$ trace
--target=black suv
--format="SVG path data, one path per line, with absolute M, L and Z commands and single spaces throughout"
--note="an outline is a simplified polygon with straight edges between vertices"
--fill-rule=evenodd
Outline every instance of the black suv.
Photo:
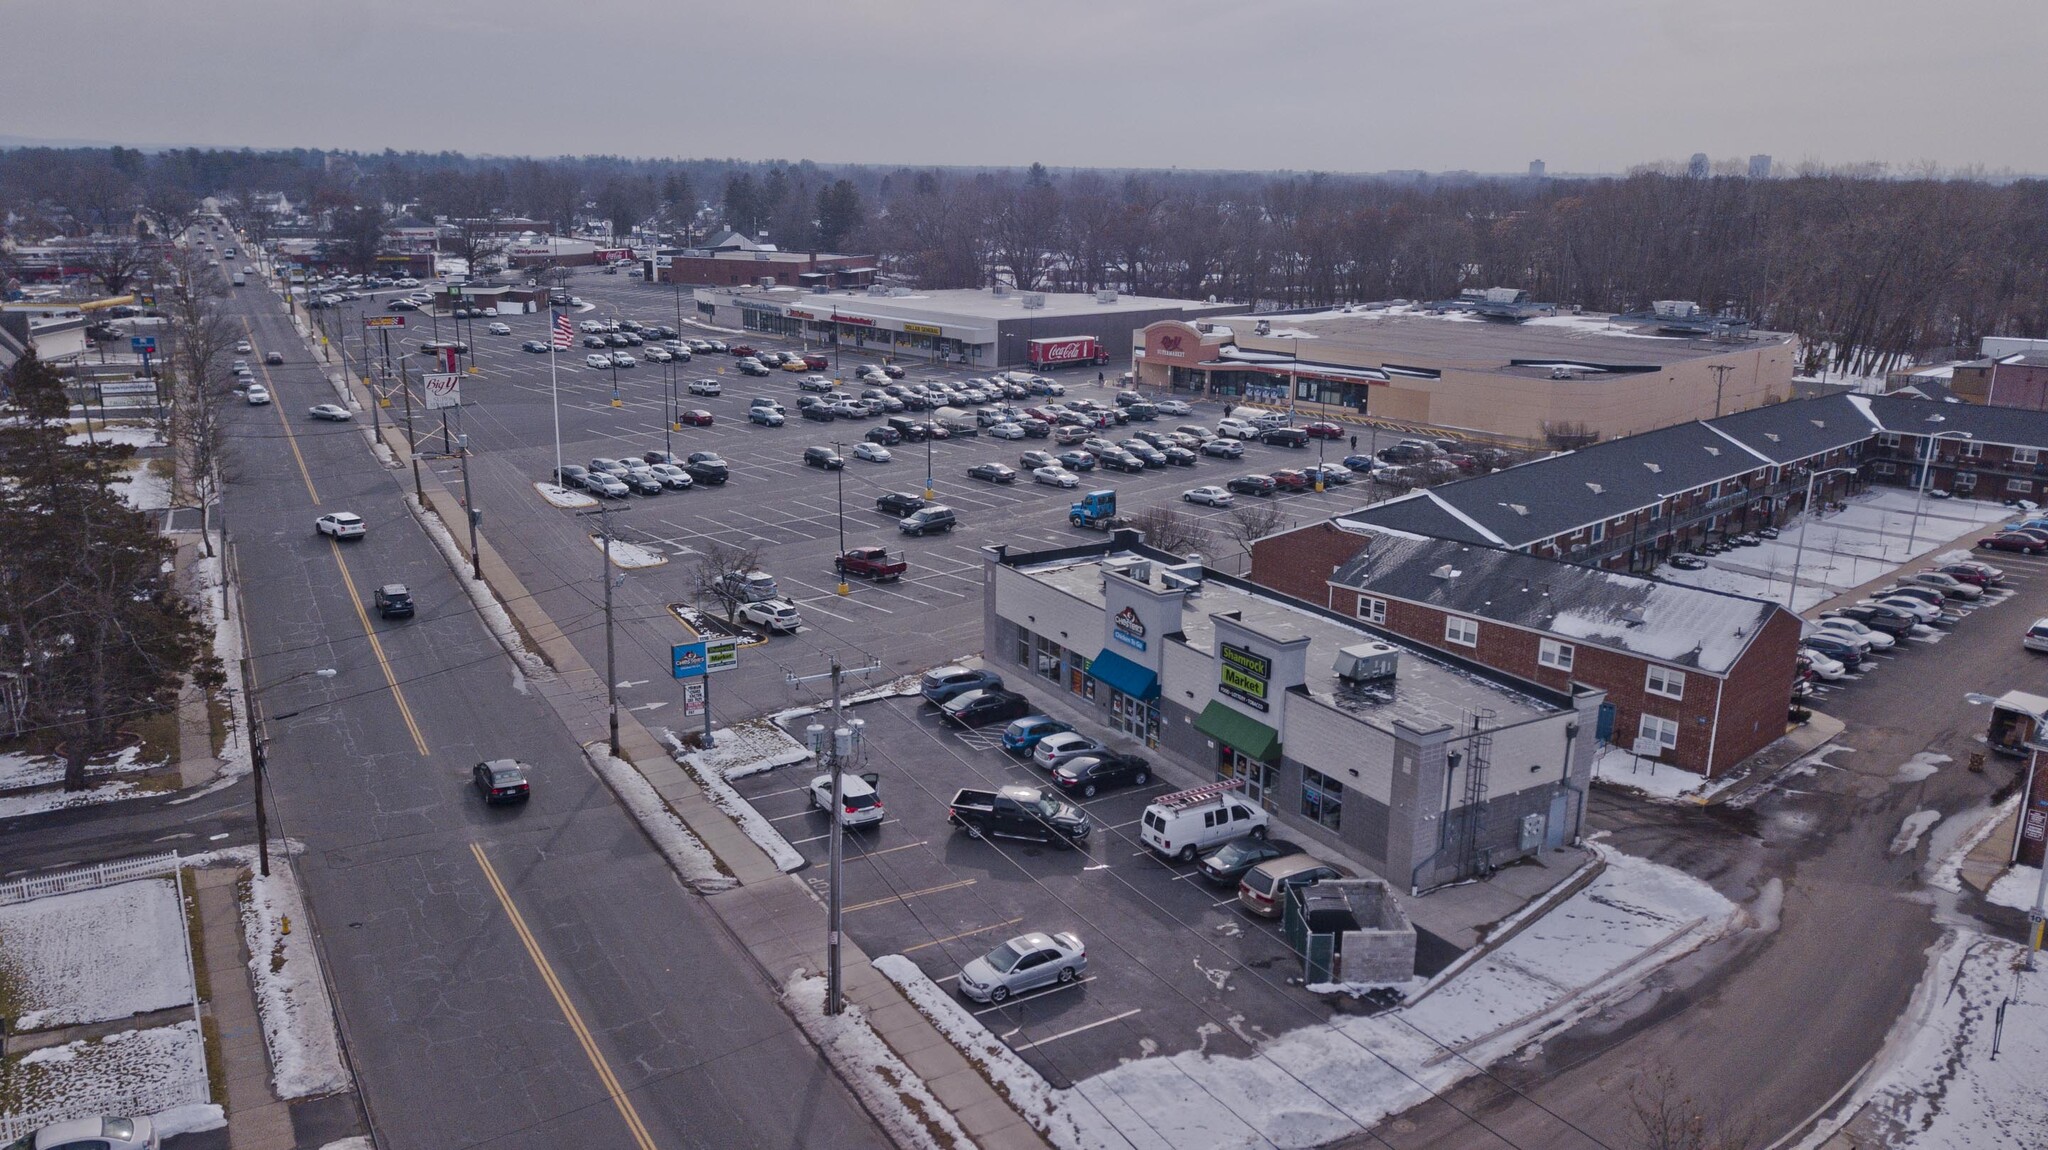
M 1304 448 L 1308 445 L 1310 437 L 1305 429 L 1287 427 L 1277 427 L 1263 430 L 1259 436 L 1260 442 L 1268 445 L 1298 448 Z
M 696 452 L 689 455 L 681 466 L 696 482 L 717 485 L 727 482 L 729 475 L 729 465 L 714 452 Z
M 1225 486 L 1231 492 L 1262 496 L 1270 496 L 1274 494 L 1278 486 L 1277 482 L 1268 476 L 1258 475 L 1248 475 L 1230 479 Z
M 406 585 L 393 583 L 381 586 L 375 592 L 374 603 L 381 618 L 411 618 L 415 613 L 415 603 Z
M 953 705 L 942 708 L 943 717 L 963 727 L 977 728 L 1000 722 L 1006 722 L 1023 717 L 1031 711 L 1031 702 L 1023 695 L 998 688 L 967 692 L 974 697 L 960 699 Z
M 876 501 L 875 505 L 877 510 L 894 518 L 901 518 L 921 510 L 930 504 L 922 496 L 912 493 L 895 492 L 882 495 Z
M 865 433 L 864 438 L 871 442 L 885 446 L 892 446 L 902 443 L 904 436 L 900 430 L 892 426 L 876 426 Z
M 831 448 L 824 446 L 810 446 L 803 451 L 803 462 L 807 465 L 832 470 L 841 469 L 845 460 Z

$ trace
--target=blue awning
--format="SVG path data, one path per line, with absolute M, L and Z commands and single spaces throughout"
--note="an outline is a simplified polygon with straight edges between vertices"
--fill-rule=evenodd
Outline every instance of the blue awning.
M 1129 696 L 1147 700 L 1155 698 L 1159 695 L 1158 677 L 1154 672 L 1129 660 L 1105 647 L 1091 663 L 1089 674 L 1101 682 Z

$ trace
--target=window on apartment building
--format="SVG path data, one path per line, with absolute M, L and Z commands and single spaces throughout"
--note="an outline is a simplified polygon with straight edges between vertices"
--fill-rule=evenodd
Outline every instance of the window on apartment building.
M 2016 464 L 2034 464 L 2038 462 L 2038 449 L 2020 448 L 2012 448 L 2011 461 Z
M 1975 473 L 1961 472 L 1955 476 L 1952 485 L 1953 491 L 1974 491 L 1977 479 Z
M 1983 445 L 1980 441 L 1964 441 L 1959 444 L 1961 458 L 1981 458 L 1983 451 Z
M 1886 462 L 1876 462 L 1871 465 L 1873 474 L 1887 476 L 1891 476 L 1896 474 L 1896 468 L 1892 463 Z
M 1640 717 L 1639 733 L 1642 738 L 1655 740 L 1660 747 L 1673 749 L 1677 747 L 1679 732 L 1679 723 L 1675 720 L 1645 714 Z
M 1303 774 L 1301 814 L 1333 832 L 1339 830 L 1343 800 L 1343 787 L 1333 779 L 1312 769 L 1304 768 Z
M 1677 700 L 1683 699 L 1685 680 L 1685 674 L 1657 665 L 1650 665 L 1646 674 L 1645 690 L 1649 693 Z
M 1606 525 L 1604 521 L 1591 525 L 1590 530 L 1590 542 L 1595 544 L 1600 543 L 1605 539 Z
M 2022 479 L 2007 479 L 2005 489 L 2008 494 L 2026 495 L 2033 491 L 2033 481 Z
M 1445 633 L 1445 641 L 1466 646 L 1477 646 L 1479 626 L 1476 620 L 1455 616 L 1448 616 L 1446 620 Z
M 1574 649 L 1572 645 L 1544 638 L 1540 641 L 1539 656 L 1539 663 L 1543 666 L 1569 672 L 1573 667 Z
M 1900 434 L 1887 432 L 1877 435 L 1877 441 L 1880 446 L 1894 448 L 1900 446 Z
M 1385 624 L 1387 616 L 1386 601 L 1383 599 L 1360 595 L 1358 602 L 1357 614 L 1360 618 L 1375 624 Z

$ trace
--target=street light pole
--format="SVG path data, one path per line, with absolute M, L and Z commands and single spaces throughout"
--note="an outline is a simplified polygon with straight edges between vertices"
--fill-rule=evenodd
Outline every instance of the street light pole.
M 1798 611 L 1796 604 L 1796 592 L 1803 555 L 1806 528 L 1812 517 L 1811 500 L 1815 481 L 1823 476 L 1840 473 L 1854 475 L 1856 468 L 1830 468 L 1811 473 L 1808 478 L 1805 495 L 1801 511 L 1802 516 L 1786 603 L 1787 609 L 1796 615 Z
M 474 580 L 481 581 L 480 558 L 477 533 L 480 517 L 469 476 L 469 460 L 468 435 L 462 434 L 457 437 L 458 454 L 464 493 L 463 499 L 468 523 L 469 547 L 472 559 L 472 575 Z
M 599 517 L 602 531 L 602 575 L 604 582 L 605 640 L 606 660 L 606 684 L 610 751 L 614 756 L 621 755 L 613 619 L 613 577 L 611 543 L 613 538 L 608 515 L 625 509 L 601 505 L 598 509 L 579 513 L 583 516 L 595 515 Z
M 1916 486 L 1916 498 L 1909 528 L 1908 558 L 1912 557 L 1917 541 L 1917 526 L 1921 513 L 1926 489 L 1939 454 L 1939 440 L 1944 438 L 1973 439 L 1972 432 L 1951 430 L 1933 433 L 1927 437 L 1927 457 L 1921 468 L 1921 477 Z
M 835 1016 L 843 1012 L 841 968 L 842 871 L 844 795 L 843 772 L 846 761 L 860 750 L 862 721 L 844 722 L 841 683 L 846 672 L 865 676 L 880 667 L 879 661 L 857 668 L 844 668 L 835 654 L 825 675 L 799 676 L 786 672 L 786 682 L 793 686 L 829 676 L 832 683 L 833 730 L 828 732 L 815 721 L 806 728 L 807 741 L 814 755 L 829 764 L 832 780 L 832 802 L 830 816 L 826 1014 Z
M 838 553 L 841 561 L 834 564 L 838 572 L 837 594 L 844 596 L 850 594 L 850 587 L 848 583 L 843 560 L 846 553 L 844 524 L 843 482 L 845 466 L 842 454 L 839 466 L 835 469 L 838 535 Z M 834 440 L 833 447 L 836 455 L 842 451 L 844 444 Z
M 935 498 L 933 474 L 933 437 L 930 433 L 932 425 L 928 425 L 925 440 L 927 447 L 927 474 L 924 495 L 925 499 L 930 500 Z

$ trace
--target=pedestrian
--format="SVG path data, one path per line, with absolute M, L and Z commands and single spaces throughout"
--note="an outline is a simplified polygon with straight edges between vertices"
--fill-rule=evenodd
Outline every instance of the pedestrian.
M 1357 436 L 1353 433 L 1349 439 L 1350 449 L 1352 452 L 1356 452 L 1358 444 L 1357 443 Z
M 1234 409 L 1232 403 L 1226 402 L 1223 408 L 1223 419 L 1229 419 Z
M 1106 377 L 1104 372 L 1098 371 L 1098 388 L 1106 386 Z

